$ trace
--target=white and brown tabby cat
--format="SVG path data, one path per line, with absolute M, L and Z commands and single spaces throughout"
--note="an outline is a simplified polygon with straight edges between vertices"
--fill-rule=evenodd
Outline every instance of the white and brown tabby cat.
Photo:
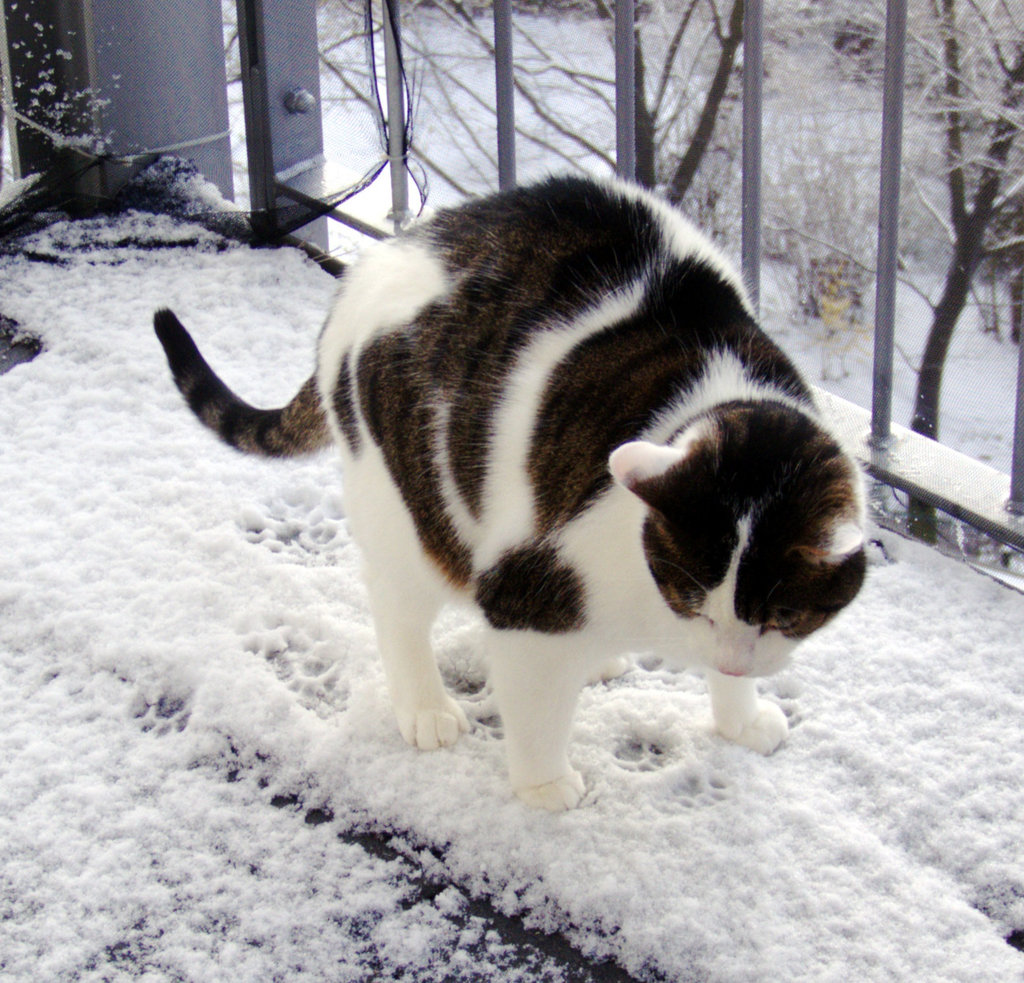
M 177 384 L 200 420 L 243 452 L 300 455 L 335 441 L 342 454 L 345 501 L 353 535 L 361 548 L 377 638 L 399 727 L 407 742 L 425 750 L 452 744 L 468 726 L 463 710 L 444 690 L 428 637 L 438 609 L 453 592 L 473 599 L 487 622 L 487 666 L 503 722 L 512 786 L 525 802 L 554 810 L 577 806 L 585 788 L 566 751 L 580 687 L 630 652 L 655 651 L 667 664 L 706 672 L 716 726 L 724 736 L 763 753 L 774 751 L 789 729 L 781 709 L 757 696 L 755 679 L 785 667 L 793 648 L 851 601 L 864 579 L 864 498 L 859 470 L 820 422 L 811 394 L 792 364 L 759 329 L 739 277 L 717 250 L 671 207 L 649 193 L 622 183 L 559 177 L 449 209 L 396 239 L 373 246 L 343 277 L 335 306 L 320 337 L 316 372 L 285 408 L 261 411 L 242 402 L 219 381 L 171 311 L 158 311 L 154 321 Z

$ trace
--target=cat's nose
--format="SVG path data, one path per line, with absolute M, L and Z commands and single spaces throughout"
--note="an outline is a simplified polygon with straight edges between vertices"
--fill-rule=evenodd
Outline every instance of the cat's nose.
M 717 632 L 717 654 L 715 659 L 716 667 L 723 674 L 738 677 L 748 675 L 753 667 L 757 637 L 757 629 L 742 623 L 736 623 L 728 626 L 722 625 Z

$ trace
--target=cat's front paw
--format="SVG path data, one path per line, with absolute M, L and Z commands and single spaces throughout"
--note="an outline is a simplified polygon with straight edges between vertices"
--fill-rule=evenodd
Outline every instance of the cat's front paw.
M 601 664 L 586 681 L 590 684 L 605 682 L 618 678 L 628 671 L 632 664 L 630 660 L 623 656 L 616 656 Z
M 406 711 L 396 710 L 400 730 L 404 738 L 409 744 L 422 750 L 432 750 L 453 745 L 461 733 L 468 731 L 469 725 L 465 713 L 455 700 L 445 696 L 445 703 L 440 708 L 412 708 Z
M 787 736 L 789 728 L 787 720 L 781 708 L 772 702 L 758 699 L 754 717 L 742 725 L 735 724 L 723 726 L 721 721 L 718 726 L 719 731 L 728 739 L 762 754 L 768 755 L 775 751 Z
M 585 788 L 581 775 L 573 769 L 567 774 L 552 781 L 539 785 L 515 788 L 515 792 L 522 801 L 534 808 L 557 812 L 573 809 L 578 805 L 583 796 Z

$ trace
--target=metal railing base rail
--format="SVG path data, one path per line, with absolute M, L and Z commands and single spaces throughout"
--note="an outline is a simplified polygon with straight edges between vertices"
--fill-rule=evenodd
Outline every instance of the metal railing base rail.
M 1007 546 L 1024 551 L 1024 519 L 1010 507 L 1010 477 L 986 464 L 903 427 L 892 425 L 889 439 L 881 447 L 871 440 L 871 415 L 869 411 L 819 388 L 815 395 L 823 416 L 831 425 L 844 446 L 865 468 L 869 475 L 908 494 L 911 498 L 940 510 L 978 529 Z
M 274 185 L 274 192 L 279 199 L 285 199 L 305 208 L 307 222 L 320 217 L 327 217 L 370 238 L 378 240 L 390 237 L 395 233 L 391 221 L 379 225 L 345 212 L 339 205 L 329 206 L 324 203 L 338 196 L 338 188 L 345 188 L 345 181 L 341 176 L 331 175 L 335 168 L 329 160 L 304 170 L 287 181 L 276 179 Z

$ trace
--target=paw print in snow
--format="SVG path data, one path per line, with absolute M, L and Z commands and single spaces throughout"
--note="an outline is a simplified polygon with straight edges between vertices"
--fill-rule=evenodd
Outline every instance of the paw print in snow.
M 154 701 L 150 701 L 141 693 L 137 693 L 131 708 L 133 715 L 140 723 L 141 729 L 145 732 L 152 732 L 159 736 L 174 732 L 180 732 L 184 730 L 190 718 L 189 699 L 188 695 L 166 693 L 162 694 Z
M 683 770 L 673 783 L 673 800 L 680 806 L 687 808 L 705 808 L 720 803 L 730 796 L 729 786 L 726 780 L 714 772 L 697 765 L 693 765 Z
M 615 753 L 616 760 L 619 766 L 628 771 L 647 772 L 654 771 L 664 766 L 668 760 L 666 749 L 657 742 L 645 740 L 634 736 L 621 743 Z
M 341 667 L 330 642 L 315 639 L 301 629 L 288 624 L 277 623 L 247 633 L 242 640 L 245 650 L 264 659 L 279 677 L 299 698 L 303 705 L 323 716 L 329 716 L 344 708 L 348 697 L 347 687 L 341 676 Z
M 243 509 L 237 524 L 249 542 L 262 545 L 270 551 L 306 565 L 326 565 L 336 563 L 337 552 L 348 541 L 340 493 L 335 491 L 326 492 L 312 487 L 297 488 L 262 505 L 250 505 Z

